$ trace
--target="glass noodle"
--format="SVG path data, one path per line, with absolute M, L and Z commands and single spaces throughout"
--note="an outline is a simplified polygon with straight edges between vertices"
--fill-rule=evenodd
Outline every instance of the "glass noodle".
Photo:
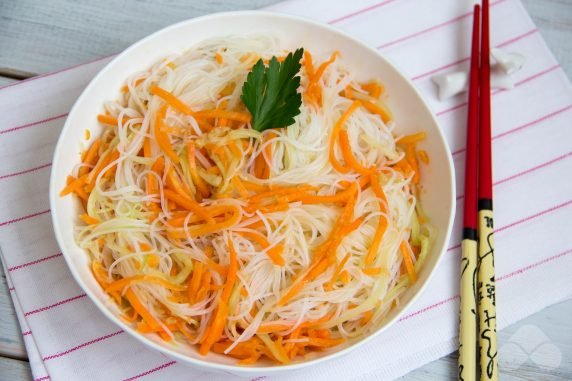
M 281 363 L 302 359 L 302 355 L 366 335 L 377 328 L 416 276 L 428 250 L 430 233 L 419 205 L 419 161 L 428 162 L 427 155 L 414 146 L 424 133 L 400 137 L 396 133 L 380 82 L 359 83 L 341 56 L 313 57 L 306 51 L 300 72 L 303 103 L 293 125 L 259 132 L 250 128 L 250 114 L 241 101 L 242 86 L 250 69 L 258 61 L 287 55 L 277 39 L 263 36 L 244 36 L 205 41 L 181 55 L 167 57 L 146 70 L 129 76 L 117 100 L 107 102 L 99 119 L 105 130 L 89 146 L 61 194 L 75 193 L 84 210 L 77 228 L 77 244 L 89 254 L 96 279 L 117 303 L 125 320 L 142 333 L 156 333 L 171 343 L 197 344 L 202 354 L 213 351 L 230 355 L 250 364 L 262 357 Z M 352 166 L 348 153 L 362 167 Z M 344 124 L 339 121 L 353 107 Z M 333 160 L 344 169 L 336 170 Z

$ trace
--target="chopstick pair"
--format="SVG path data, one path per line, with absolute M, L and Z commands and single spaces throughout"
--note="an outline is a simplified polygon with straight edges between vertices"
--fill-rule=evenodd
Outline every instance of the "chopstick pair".
M 470 70 L 465 177 L 464 222 L 463 226 L 460 293 L 459 361 L 458 380 L 474 381 L 479 373 L 481 380 L 498 380 L 498 366 L 496 332 L 495 275 L 494 266 L 494 242 L 492 194 L 491 123 L 490 85 L 489 0 L 483 0 L 482 22 L 479 4 L 474 7 L 473 29 Z M 477 359 L 480 365 L 477 373 Z M 477 341 L 479 350 L 477 355 Z

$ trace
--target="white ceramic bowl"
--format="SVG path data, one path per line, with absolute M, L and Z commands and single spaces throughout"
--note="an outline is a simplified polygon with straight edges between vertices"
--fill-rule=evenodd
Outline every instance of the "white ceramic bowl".
M 454 214 L 454 174 L 450 152 L 434 116 L 410 81 L 375 50 L 329 26 L 297 17 L 258 11 L 246 11 L 215 14 L 178 23 L 157 32 L 136 43 L 115 58 L 88 85 L 71 110 L 61 133 L 54 155 L 50 186 L 50 201 L 55 235 L 73 276 L 105 316 L 144 344 L 168 355 L 180 362 L 211 370 L 225 371 L 244 376 L 268 375 L 295 370 L 340 356 L 372 339 L 394 323 L 426 286 L 444 251 L 450 235 Z M 78 203 L 71 197 L 59 197 L 58 193 L 65 185 L 66 177 L 80 160 L 80 153 L 86 146 L 84 131 L 89 128 L 93 140 L 102 131 L 96 120 L 96 115 L 102 112 L 103 103 L 116 97 L 126 78 L 134 72 L 146 69 L 158 60 L 173 53 L 181 53 L 203 40 L 217 36 L 265 33 L 277 36 L 289 50 L 304 46 L 317 55 L 328 55 L 335 50 L 339 50 L 347 66 L 364 80 L 378 77 L 383 82 L 389 95 L 389 105 L 394 114 L 398 133 L 410 133 L 422 130 L 427 132 L 428 138 L 421 145 L 432 159 L 422 176 L 423 193 L 422 202 L 436 232 L 430 253 L 416 283 L 405 292 L 399 308 L 391 311 L 377 331 L 359 341 L 325 352 L 320 352 L 314 358 L 284 366 L 263 363 L 247 367 L 235 365 L 235 360 L 216 354 L 201 357 L 194 347 L 175 348 L 152 335 L 140 335 L 117 317 L 117 309 L 95 280 L 90 270 L 88 257 L 74 242 L 73 229 L 78 220 Z

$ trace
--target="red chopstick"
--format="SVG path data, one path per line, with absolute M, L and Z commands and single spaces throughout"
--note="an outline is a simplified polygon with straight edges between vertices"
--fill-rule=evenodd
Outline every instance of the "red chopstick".
M 479 153 L 479 201 L 487 202 L 488 199 L 492 205 L 492 179 L 491 124 L 491 108 L 490 85 L 490 47 L 489 24 L 489 0 L 483 0 L 481 52 L 480 77 L 480 104 Z
M 477 154 L 479 123 L 479 44 L 480 14 L 480 6 L 475 4 L 474 11 L 474 19 L 470 71 L 469 94 L 467 122 L 467 128 L 465 174 L 465 190 L 464 209 L 463 238 L 468 238 L 476 240 L 477 236 L 477 175 L 478 159 Z
M 493 210 L 492 177 L 491 121 L 490 63 L 489 0 L 483 0 L 483 5 L 481 35 L 480 92 L 479 155 L 479 199 L 478 203 L 479 213 L 479 255 L 477 279 L 477 294 L 479 325 L 480 381 L 498 381 L 498 356 L 496 334 L 496 298 L 494 256 L 494 233 Z
M 461 300 L 460 309 L 458 380 L 471 381 L 476 379 L 477 350 L 476 281 L 478 256 L 477 245 L 477 151 L 479 120 L 478 116 L 479 108 L 479 74 L 480 6 L 475 4 L 473 16 L 473 27 L 470 72 L 469 94 L 467 124 L 467 135 L 465 171 L 465 189 L 461 268 L 460 291 Z

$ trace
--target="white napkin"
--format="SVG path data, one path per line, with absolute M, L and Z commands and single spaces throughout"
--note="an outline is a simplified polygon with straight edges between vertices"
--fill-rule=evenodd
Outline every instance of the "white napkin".
M 0 89 L 0 247 L 17 309 L 23 311 L 19 316 L 36 380 L 131 380 L 135 379 L 228 380 L 231 376 L 211 374 L 183 366 L 145 347 L 102 316 L 72 279 L 53 237 L 48 201 L 48 179 L 53 149 L 67 112 L 86 84 L 111 58 L 105 58 L 39 77 Z M 496 0 L 492 6 L 492 44 L 527 56 L 526 66 L 516 74 L 515 90 L 493 93 L 493 112 L 496 248 L 498 327 L 502 328 L 547 306 L 571 296 L 572 242 L 569 225 L 572 214 L 572 163 L 570 118 L 572 114 L 572 89 L 569 81 L 548 49 L 519 0 Z M 428 0 L 396 0 L 312 1 L 292 0 L 270 7 L 275 11 L 302 15 L 330 23 L 376 47 L 410 77 L 435 111 L 454 155 L 458 181 L 458 194 L 462 196 L 466 115 L 465 95 L 439 102 L 429 76 L 466 67 L 470 46 L 472 1 L 442 0 L 437 4 Z M 458 318 L 458 282 L 460 221 L 457 217 L 453 238 L 431 284 L 400 321 L 372 342 L 342 358 L 296 373 L 269 378 L 273 380 L 383 380 L 395 378 L 455 350 Z M 457 216 L 463 215 L 458 202 Z

